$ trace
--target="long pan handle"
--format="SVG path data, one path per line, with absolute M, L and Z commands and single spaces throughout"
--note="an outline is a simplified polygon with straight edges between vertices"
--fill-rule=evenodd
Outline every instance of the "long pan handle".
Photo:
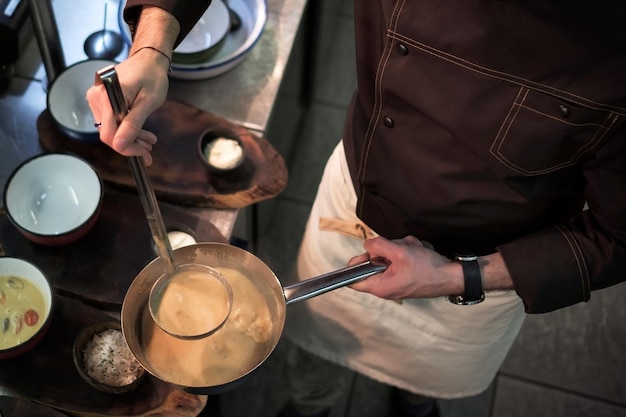
M 341 287 L 346 286 L 364 279 L 378 273 L 384 272 L 389 265 L 388 261 L 382 258 L 372 258 L 369 261 L 312 278 L 284 287 L 283 289 L 286 305 L 305 300 Z

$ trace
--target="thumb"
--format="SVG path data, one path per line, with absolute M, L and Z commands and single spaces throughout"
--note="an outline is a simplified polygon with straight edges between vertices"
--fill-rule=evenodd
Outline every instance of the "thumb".
M 379 257 L 388 258 L 387 254 L 393 249 L 394 244 L 389 240 L 381 236 L 379 236 L 374 238 L 366 240 L 364 243 L 364 249 L 369 253 L 370 257 Z

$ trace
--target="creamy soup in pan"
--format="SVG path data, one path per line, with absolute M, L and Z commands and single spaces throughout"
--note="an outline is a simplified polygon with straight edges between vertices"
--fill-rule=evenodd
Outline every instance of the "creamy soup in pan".
M 233 291 L 233 305 L 231 313 L 225 325 L 214 334 L 200 340 L 180 340 L 166 333 L 155 324 L 146 307 L 142 320 L 142 338 L 145 355 L 153 371 L 164 379 L 179 385 L 193 387 L 206 387 L 224 384 L 241 377 L 261 362 L 272 348 L 273 323 L 267 302 L 261 293 L 251 281 L 239 271 L 227 268 L 218 268 L 229 282 Z
M 24 278 L 10 275 L 0 276 L 0 349 L 7 349 L 18 345 L 32 337 L 42 327 L 45 311 L 45 304 L 43 296 L 38 288 L 31 282 Z
M 169 283 L 159 291 L 155 291 L 154 297 L 155 303 L 155 318 L 162 328 L 174 335 L 192 336 L 205 334 L 221 325 L 228 316 L 228 309 L 229 303 L 228 292 L 224 285 L 213 276 L 201 269 L 197 270 L 187 270 L 177 271 L 169 277 Z

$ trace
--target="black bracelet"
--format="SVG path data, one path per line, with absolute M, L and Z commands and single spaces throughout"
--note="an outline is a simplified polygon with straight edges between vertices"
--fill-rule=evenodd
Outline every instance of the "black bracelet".
M 153 50 L 157 52 L 167 59 L 168 63 L 168 72 L 172 72 L 171 65 L 171 60 L 165 53 L 158 49 L 154 47 L 150 46 L 145 46 L 140 48 L 133 52 L 130 56 L 134 55 L 138 52 L 144 49 L 149 49 Z

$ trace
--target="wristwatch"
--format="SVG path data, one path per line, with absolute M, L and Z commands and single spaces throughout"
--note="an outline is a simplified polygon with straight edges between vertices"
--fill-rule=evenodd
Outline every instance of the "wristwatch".
M 461 263 L 463 272 L 465 289 L 464 294 L 460 295 L 452 295 L 446 296 L 447 300 L 454 304 L 461 305 L 473 305 L 484 301 L 485 295 L 482 286 L 482 280 L 480 268 L 478 262 L 478 256 L 472 255 L 456 255 L 454 260 Z

